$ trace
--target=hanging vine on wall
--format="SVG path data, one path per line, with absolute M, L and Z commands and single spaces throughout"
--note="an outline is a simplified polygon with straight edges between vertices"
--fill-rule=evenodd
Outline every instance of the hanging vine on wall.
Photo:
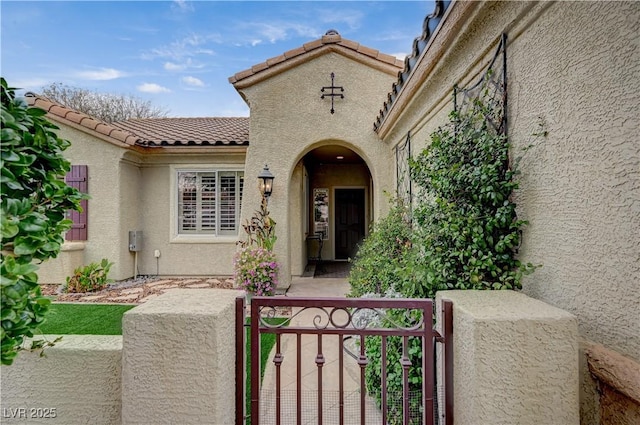
M 423 193 L 419 198 L 424 200 L 417 205 L 414 212 L 414 223 L 422 241 L 423 257 L 428 263 L 430 293 L 440 289 L 521 289 L 521 276 L 536 269 L 532 264 L 523 264 L 516 258 L 516 250 L 520 243 L 520 231 L 528 223 L 517 218 L 515 204 L 511 198 L 512 192 L 519 187 L 515 177 L 518 173 L 517 164 L 509 164 L 509 143 L 504 135 L 496 133 L 484 117 L 494 112 L 477 98 L 475 107 L 462 114 L 452 112 L 450 125 L 442 128 L 432 134 L 432 142 L 411 164 L 413 178 Z

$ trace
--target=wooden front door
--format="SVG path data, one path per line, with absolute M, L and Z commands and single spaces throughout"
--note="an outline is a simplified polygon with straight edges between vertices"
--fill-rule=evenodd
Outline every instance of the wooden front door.
M 365 236 L 365 193 L 364 189 L 335 189 L 335 259 L 342 259 L 353 258 L 357 250 L 357 246 Z

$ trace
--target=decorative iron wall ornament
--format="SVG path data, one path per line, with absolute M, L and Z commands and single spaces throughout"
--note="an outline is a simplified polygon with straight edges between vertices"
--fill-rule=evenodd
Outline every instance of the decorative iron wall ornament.
M 412 198 L 412 188 L 409 163 L 411 156 L 411 135 L 408 131 L 405 141 L 395 147 L 396 165 L 396 196 L 403 201 L 408 208 L 411 208 Z
M 491 111 L 490 115 L 485 112 L 485 119 L 496 132 L 498 134 L 506 135 L 507 131 L 507 117 L 506 113 L 507 103 L 507 73 L 506 50 L 507 35 L 503 33 L 500 39 L 500 42 L 492 60 L 477 82 L 466 88 L 461 88 L 454 84 L 454 110 L 461 115 L 465 115 L 466 113 L 474 108 L 478 108 L 480 104 L 485 105 L 485 111 Z
M 331 79 L 331 86 L 325 86 L 321 88 L 322 96 L 321 94 L 321 99 L 324 99 L 326 97 L 331 97 L 331 107 L 330 111 L 333 115 L 335 111 L 334 106 L 334 98 L 337 97 L 344 99 L 344 88 L 341 86 L 335 86 L 334 83 L 335 75 L 332 71 L 330 75 Z M 325 90 L 331 91 L 325 94 Z

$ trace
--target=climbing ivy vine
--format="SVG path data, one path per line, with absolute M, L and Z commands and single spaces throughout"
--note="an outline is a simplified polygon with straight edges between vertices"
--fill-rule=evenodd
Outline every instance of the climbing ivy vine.
M 485 118 L 494 112 L 477 98 L 474 107 L 463 114 L 452 112 L 449 125 L 442 127 L 431 135 L 431 142 L 418 157 L 411 161 L 412 178 L 421 190 L 413 215 L 416 240 L 421 242 L 417 248 L 427 270 L 425 284 L 429 290 L 423 291 L 410 287 L 404 289 L 411 294 L 433 297 L 435 290 L 452 289 L 521 289 L 521 276 L 531 273 L 536 267 L 530 263 L 525 264 L 516 258 L 523 228 L 529 223 L 517 217 L 516 205 L 512 198 L 513 191 L 518 188 L 518 161 L 509 161 L 510 145 L 505 135 L 496 132 Z

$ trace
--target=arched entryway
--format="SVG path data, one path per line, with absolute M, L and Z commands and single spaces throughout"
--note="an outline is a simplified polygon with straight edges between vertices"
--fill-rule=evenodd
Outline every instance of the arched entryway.
M 306 260 L 314 261 L 320 257 L 323 261 L 346 261 L 355 255 L 359 244 L 366 235 L 372 215 L 372 180 L 370 170 L 362 157 L 347 147 L 336 144 L 326 144 L 310 151 L 300 160 L 303 172 L 303 186 L 302 195 L 304 208 L 303 221 L 305 243 L 303 249 L 306 253 Z

